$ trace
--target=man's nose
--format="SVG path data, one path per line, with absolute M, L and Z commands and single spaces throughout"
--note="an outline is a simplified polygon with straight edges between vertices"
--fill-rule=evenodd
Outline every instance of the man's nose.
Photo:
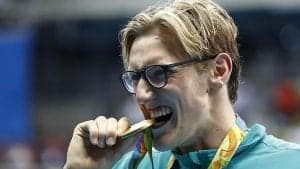
M 137 102 L 140 104 L 144 104 L 148 102 L 146 101 L 148 101 L 152 99 L 153 99 L 154 95 L 153 87 L 147 82 L 145 78 L 141 78 L 138 83 L 136 90 L 136 96 Z

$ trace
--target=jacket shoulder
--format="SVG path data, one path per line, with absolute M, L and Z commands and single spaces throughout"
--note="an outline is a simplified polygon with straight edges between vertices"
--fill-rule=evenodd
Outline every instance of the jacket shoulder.
M 240 168 L 247 169 L 280 169 L 284 168 L 293 169 L 299 169 L 300 151 L 300 145 L 282 140 L 271 135 L 267 135 L 254 146 L 246 150 L 238 155 L 231 163 L 228 167 L 228 169 L 236 169 Z

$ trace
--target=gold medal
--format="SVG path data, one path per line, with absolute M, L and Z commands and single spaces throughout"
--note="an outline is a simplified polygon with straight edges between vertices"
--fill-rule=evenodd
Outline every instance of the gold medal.
M 150 119 L 148 120 L 144 120 L 133 125 L 127 130 L 125 132 L 121 133 L 119 137 L 122 137 L 120 138 L 125 139 L 134 135 L 141 132 L 150 127 L 154 124 L 154 119 Z

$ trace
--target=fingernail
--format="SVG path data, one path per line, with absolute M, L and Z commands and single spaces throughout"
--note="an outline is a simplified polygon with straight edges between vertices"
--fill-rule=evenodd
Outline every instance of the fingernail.
M 98 139 L 96 138 L 92 138 L 92 144 L 97 145 L 98 141 Z
M 111 146 L 115 144 L 115 139 L 112 137 L 108 137 L 107 140 L 107 144 Z

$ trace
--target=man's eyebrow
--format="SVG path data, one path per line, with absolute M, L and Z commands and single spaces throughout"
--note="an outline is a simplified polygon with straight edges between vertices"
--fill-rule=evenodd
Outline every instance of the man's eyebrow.
M 156 59 L 159 58 L 163 58 L 167 56 L 160 55 L 156 55 L 152 57 L 150 58 L 152 59 L 147 60 L 144 64 L 139 66 L 140 65 L 135 64 L 131 66 L 129 65 L 127 69 L 128 70 L 133 71 L 140 70 L 148 66 L 155 65 L 163 65 L 172 63 L 174 62 L 166 63 L 161 63 L 161 59 Z

